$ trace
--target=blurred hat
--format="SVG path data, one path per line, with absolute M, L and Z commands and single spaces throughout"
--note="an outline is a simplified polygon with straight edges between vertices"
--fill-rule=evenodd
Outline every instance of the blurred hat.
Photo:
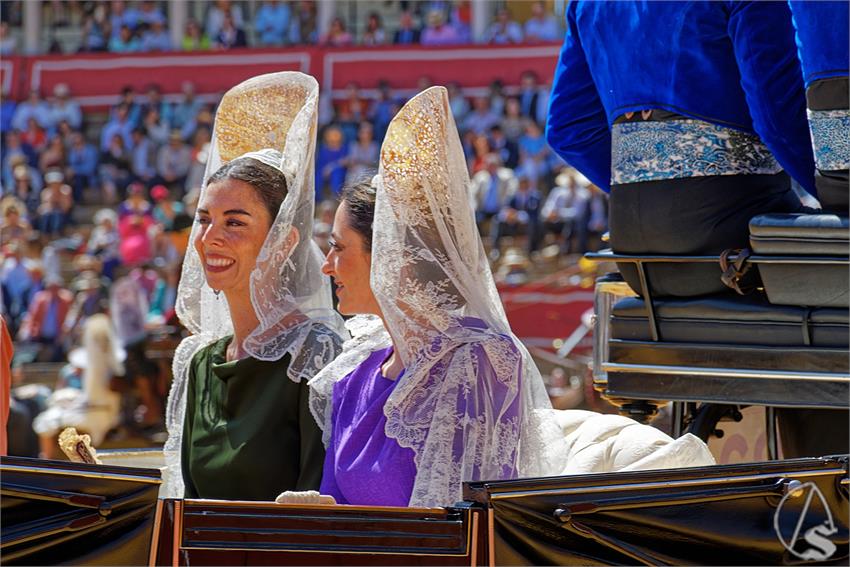
M 47 286 L 53 285 L 64 286 L 64 281 L 63 277 L 59 274 L 55 273 L 48 273 L 44 278 L 44 285 Z
M 99 224 L 105 220 L 110 220 L 113 224 L 117 224 L 118 220 L 118 216 L 116 212 L 110 209 L 101 209 L 94 215 L 94 220 L 95 224 Z
M 55 96 L 63 98 L 69 96 L 70 90 L 67 84 L 63 83 L 59 83 L 54 87 L 53 92 Z
M 60 183 L 64 181 L 64 176 L 62 172 L 57 170 L 46 172 L 45 177 L 45 182 L 49 184 L 52 183 Z
M 13 171 L 13 175 L 16 180 L 31 179 L 30 171 L 28 165 L 21 164 L 14 167 Z
M 155 185 L 151 190 L 150 194 L 154 201 L 161 201 L 167 199 L 169 196 L 169 190 L 163 185 Z
M 139 195 L 144 193 L 145 188 L 143 184 L 138 182 L 133 182 L 127 186 L 127 193 L 130 195 Z

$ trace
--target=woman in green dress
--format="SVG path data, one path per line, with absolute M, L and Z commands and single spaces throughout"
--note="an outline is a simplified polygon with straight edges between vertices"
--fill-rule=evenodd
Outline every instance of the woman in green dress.
M 257 76 L 231 89 L 222 99 L 216 119 L 204 183 L 178 292 L 177 314 L 192 334 L 183 341 L 175 353 L 174 378 L 166 416 L 170 434 L 165 449 L 167 465 L 166 496 L 242 500 L 273 500 L 281 491 L 318 489 L 324 455 L 321 433 L 309 409 L 309 390 L 305 383 L 340 352 L 343 330 L 340 317 L 332 309 L 329 281 L 321 273 L 322 254 L 312 239 L 314 188 L 313 162 L 318 86 L 314 78 L 295 72 Z

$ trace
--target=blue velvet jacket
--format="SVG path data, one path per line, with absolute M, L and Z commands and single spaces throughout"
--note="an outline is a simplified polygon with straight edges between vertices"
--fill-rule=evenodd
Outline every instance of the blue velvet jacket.
M 785 2 L 701 2 L 573 1 L 568 5 L 566 38 L 555 71 L 546 132 L 548 143 L 566 161 L 606 191 L 610 189 L 611 169 L 611 125 L 623 113 L 645 109 L 662 109 L 759 136 L 785 170 L 814 195 L 814 162 L 809 138 L 803 80 L 796 52 L 789 8 Z
M 796 34 L 796 42 L 806 88 L 814 81 L 826 78 L 848 76 L 848 45 L 850 41 L 848 30 L 848 21 L 850 21 L 850 4 L 846 1 L 812 1 L 789 1 Z

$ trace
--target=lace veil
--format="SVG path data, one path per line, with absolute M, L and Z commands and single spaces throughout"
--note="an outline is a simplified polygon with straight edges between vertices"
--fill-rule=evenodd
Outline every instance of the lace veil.
M 243 347 L 251 356 L 263 360 L 277 360 L 287 353 L 291 356 L 288 375 L 295 382 L 311 378 L 337 354 L 339 342 L 344 331 L 341 319 L 332 306 L 329 279 L 321 273 L 323 255 L 311 237 L 314 208 L 314 157 L 317 123 L 318 85 L 314 78 L 297 72 L 282 72 L 253 77 L 229 90 L 222 99 L 216 117 L 203 183 L 224 164 L 238 157 L 249 157 L 278 168 L 286 178 L 288 191 L 257 258 L 251 277 L 251 299 L 260 325 L 244 340 Z M 182 497 L 183 489 L 180 467 L 180 449 L 186 401 L 185 394 L 191 360 L 199 349 L 233 332 L 225 295 L 216 296 L 207 284 L 198 254 L 191 244 L 186 252 L 176 302 L 176 311 L 181 321 L 191 333 L 176 349 L 173 365 L 173 382 L 166 410 L 166 423 L 169 435 L 165 447 L 167 469 L 166 496 Z M 291 235 L 293 228 L 298 234 L 297 242 L 293 245 Z M 192 243 L 199 227 L 195 224 L 190 237 Z
M 508 478 L 536 473 L 540 468 L 534 409 L 551 407 L 539 371 L 522 344 L 510 330 L 477 229 L 468 196 L 469 177 L 458 133 L 450 110 L 447 92 L 443 87 L 431 87 L 410 100 L 390 123 L 382 148 L 379 174 L 376 178 L 376 204 L 373 227 L 372 257 L 371 286 L 406 369 L 384 407 L 387 435 L 415 451 L 417 471 L 410 506 L 445 506 L 460 501 L 463 480 Z M 330 372 L 341 379 L 375 349 L 388 344 L 378 324 L 363 337 L 346 342 L 342 355 L 313 381 L 327 393 Z

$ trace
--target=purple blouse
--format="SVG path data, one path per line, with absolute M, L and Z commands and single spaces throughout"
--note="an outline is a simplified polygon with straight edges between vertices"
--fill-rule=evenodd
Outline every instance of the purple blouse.
M 324 463 L 320 493 L 333 496 L 339 504 L 407 507 L 411 496 L 416 473 L 413 449 L 401 447 L 396 440 L 388 438 L 385 433 L 386 418 L 383 412 L 385 403 L 401 377 L 391 380 L 382 376 L 381 367 L 392 351 L 392 346 L 373 353 L 353 371 L 334 385 L 332 403 L 332 432 Z

